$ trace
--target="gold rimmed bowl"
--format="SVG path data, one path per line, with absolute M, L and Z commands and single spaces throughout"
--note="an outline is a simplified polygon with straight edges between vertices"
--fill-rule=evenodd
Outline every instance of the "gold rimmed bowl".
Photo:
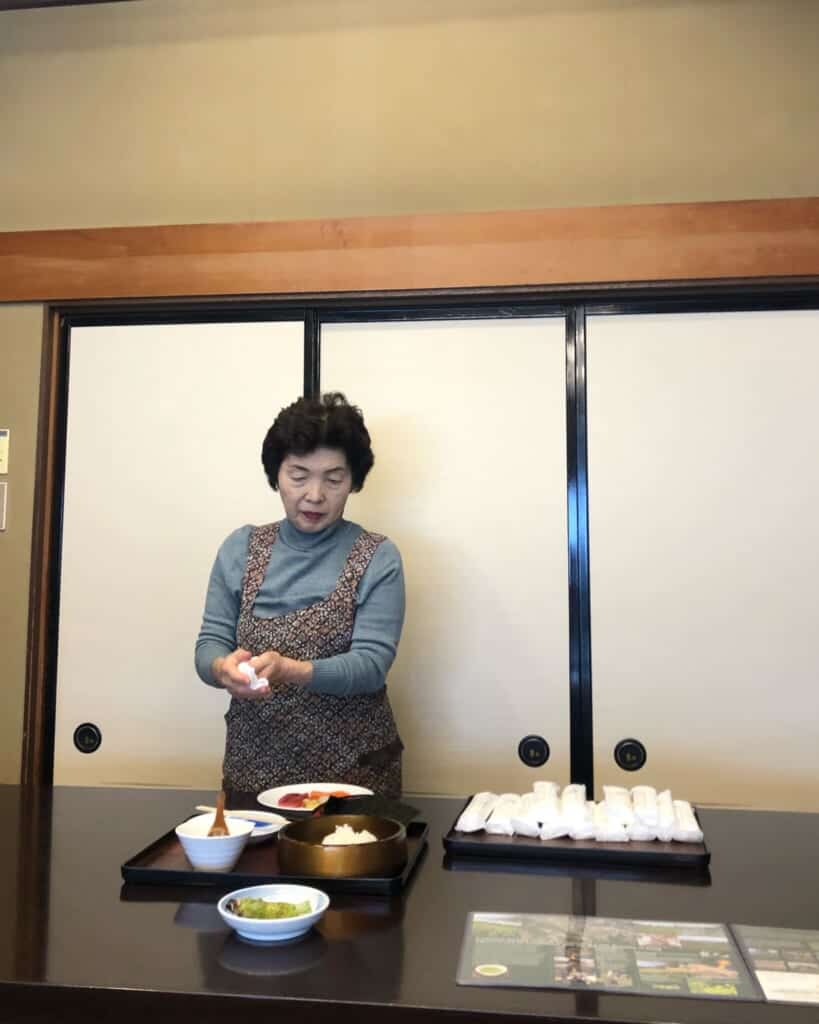
M 321 815 L 320 817 L 289 823 L 278 832 L 278 856 L 280 868 L 287 875 L 326 877 L 391 877 L 400 873 L 406 865 L 408 857 L 406 829 L 402 823 L 392 819 L 373 815 L 355 814 Z M 368 831 L 376 837 L 376 841 L 353 845 L 323 845 L 323 839 L 335 832 L 337 826 L 348 825 L 356 832 Z

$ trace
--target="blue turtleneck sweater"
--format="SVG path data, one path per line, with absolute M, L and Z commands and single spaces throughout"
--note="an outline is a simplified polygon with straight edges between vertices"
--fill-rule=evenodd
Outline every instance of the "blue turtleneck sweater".
M 379 545 L 359 585 L 351 651 L 313 662 L 313 677 L 308 690 L 340 696 L 372 692 L 382 687 L 396 653 L 403 623 L 405 603 L 403 571 L 399 551 L 388 538 Z M 316 533 L 303 533 L 286 519 L 282 522 L 254 608 L 254 615 L 264 618 L 276 617 L 322 600 L 333 590 L 351 547 L 363 528 L 343 519 Z M 251 524 L 234 531 L 221 545 L 210 576 L 202 624 L 195 648 L 195 663 L 198 676 L 209 685 L 216 685 L 210 669 L 215 657 L 228 655 L 237 648 L 236 632 Z

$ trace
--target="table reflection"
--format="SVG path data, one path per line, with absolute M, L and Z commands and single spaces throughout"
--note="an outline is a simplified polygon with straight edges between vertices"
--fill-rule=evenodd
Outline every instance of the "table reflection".
M 388 1001 L 396 999 L 400 986 L 403 957 L 404 898 L 381 899 L 360 894 L 331 894 L 331 904 L 321 920 L 303 937 L 287 942 L 264 945 L 250 943 L 242 939 L 226 926 L 219 915 L 215 902 L 202 902 L 202 896 L 180 903 L 174 915 L 174 925 L 197 931 L 196 941 L 203 984 L 209 990 L 237 990 L 237 976 L 242 976 L 241 988 L 256 991 L 260 984 L 276 978 L 276 993 L 287 992 L 287 979 L 299 975 L 299 992 L 310 988 L 310 972 L 318 974 L 316 990 L 323 984 L 324 971 L 330 971 L 335 980 L 339 978 L 338 997 L 342 999 L 348 986 L 350 998 L 358 991 L 362 977 L 366 977 L 377 999 Z

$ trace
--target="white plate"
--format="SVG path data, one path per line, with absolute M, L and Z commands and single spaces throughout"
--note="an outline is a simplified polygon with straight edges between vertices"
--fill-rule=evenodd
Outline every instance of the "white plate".
M 264 791 L 257 796 L 257 801 L 262 805 L 279 809 L 288 813 L 301 814 L 312 814 L 315 809 L 308 809 L 294 808 L 286 806 L 282 807 L 279 802 L 287 793 L 307 793 L 313 791 L 318 791 L 330 793 L 337 790 L 342 790 L 351 796 L 372 795 L 373 791 L 366 788 L 341 782 L 321 782 L 319 783 L 304 783 L 278 787 Z
M 231 810 L 230 816 L 263 823 L 255 826 L 248 841 L 252 844 L 271 837 L 277 833 L 284 825 L 288 823 L 288 819 L 268 811 L 259 810 L 235 811 Z
M 225 813 L 230 817 L 253 821 L 256 824 L 248 840 L 250 844 L 258 843 L 275 835 L 284 825 L 288 823 L 288 819 L 280 815 L 259 809 L 260 810 L 231 810 Z
M 319 889 L 293 884 L 268 884 L 241 889 L 227 894 L 217 902 L 217 909 L 224 922 L 236 931 L 239 936 L 246 941 L 257 944 L 271 944 L 292 939 L 304 934 L 322 917 L 329 904 L 329 897 Z M 244 918 L 231 913 L 227 908 L 228 902 L 241 897 L 254 897 L 274 901 L 298 902 L 309 901 L 311 908 L 310 912 L 293 918 L 271 919 Z

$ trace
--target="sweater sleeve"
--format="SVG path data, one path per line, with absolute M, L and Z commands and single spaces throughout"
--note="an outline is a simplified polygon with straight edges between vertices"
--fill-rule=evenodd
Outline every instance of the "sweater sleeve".
M 248 551 L 249 538 L 252 527 L 248 525 L 233 532 L 220 546 L 209 579 L 202 623 L 195 647 L 195 667 L 200 678 L 209 685 L 218 686 L 212 675 L 211 668 L 214 658 L 227 655 L 236 649 L 236 634 L 240 606 L 243 575 Z
M 384 686 L 387 673 L 395 657 L 403 625 L 405 609 L 405 592 L 403 571 L 400 553 L 392 541 L 386 540 L 380 544 L 359 584 L 358 601 L 350 651 L 313 662 L 313 678 L 307 690 L 340 696 L 375 692 Z

